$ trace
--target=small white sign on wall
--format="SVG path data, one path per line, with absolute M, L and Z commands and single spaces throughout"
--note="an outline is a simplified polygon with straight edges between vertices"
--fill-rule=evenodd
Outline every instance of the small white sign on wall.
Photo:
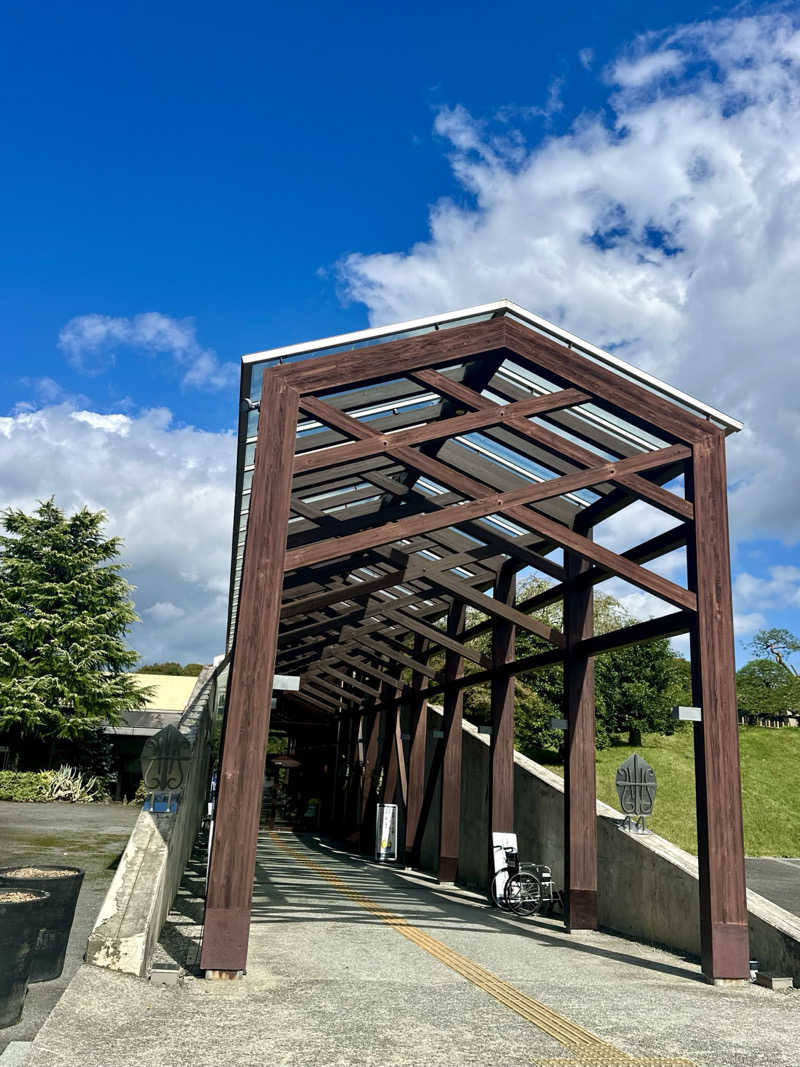
M 396 804 L 377 805 L 376 819 L 375 860 L 384 861 L 397 860 L 397 840 L 398 808 Z

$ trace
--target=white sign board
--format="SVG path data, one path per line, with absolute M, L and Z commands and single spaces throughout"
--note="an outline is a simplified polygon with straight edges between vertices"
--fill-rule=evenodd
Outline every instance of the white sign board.
M 494 871 L 496 875 L 505 869 L 507 865 L 505 849 L 512 848 L 517 852 L 517 837 L 516 833 L 492 832 Z M 497 880 L 496 887 L 498 900 L 503 895 L 508 877 L 508 873 L 503 873 Z
M 376 819 L 375 859 L 379 861 L 397 860 L 397 842 L 398 808 L 396 804 L 377 805 Z

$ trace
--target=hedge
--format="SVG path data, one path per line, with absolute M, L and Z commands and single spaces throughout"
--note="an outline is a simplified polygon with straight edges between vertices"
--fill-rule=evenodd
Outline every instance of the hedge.
M 5 801 L 30 802 L 40 802 L 50 800 L 48 793 L 54 771 L 25 772 L 11 771 L 0 771 L 0 800 Z

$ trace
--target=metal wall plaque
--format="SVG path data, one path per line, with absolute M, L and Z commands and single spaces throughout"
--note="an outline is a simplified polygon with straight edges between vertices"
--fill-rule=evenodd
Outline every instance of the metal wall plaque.
M 635 822 L 635 827 L 638 832 L 645 832 L 645 817 L 652 813 L 657 789 L 657 783 L 654 769 L 637 753 L 635 753 L 621 764 L 616 773 L 616 786 L 621 809 L 626 817 L 623 825 L 625 829 L 633 829 L 632 818 Z
M 150 792 L 173 792 L 182 788 L 192 755 L 190 742 L 174 725 L 170 724 L 148 739 L 143 747 L 141 759 L 142 773 L 145 786 Z

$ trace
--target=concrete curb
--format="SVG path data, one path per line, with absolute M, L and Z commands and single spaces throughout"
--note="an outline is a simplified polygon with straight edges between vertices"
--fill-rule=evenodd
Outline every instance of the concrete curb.
M 173 902 L 204 813 L 209 762 L 211 725 L 216 703 L 218 669 L 208 666 L 201 672 L 177 728 L 192 744 L 192 759 L 177 813 L 141 812 L 131 835 L 88 942 L 85 959 L 88 963 L 142 977 L 147 975 L 162 927 Z

